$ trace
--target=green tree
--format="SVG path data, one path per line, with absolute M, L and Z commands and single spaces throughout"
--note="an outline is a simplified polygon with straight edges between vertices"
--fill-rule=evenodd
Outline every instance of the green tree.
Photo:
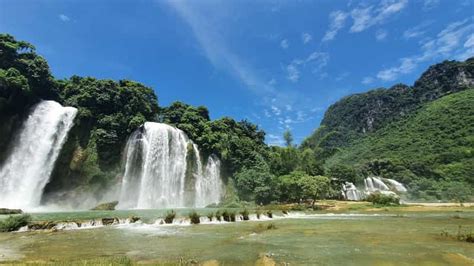
M 303 198 L 312 200 L 312 205 L 314 206 L 316 200 L 328 197 L 331 193 L 330 180 L 328 177 L 322 176 L 315 176 L 305 175 L 300 179 L 300 183 L 302 190 L 302 194 Z
M 293 145 L 293 137 L 291 131 L 288 129 L 284 132 L 283 137 L 285 141 L 286 146 L 288 147 L 292 147 Z
M 330 167 L 328 171 L 328 175 L 333 178 L 335 178 L 342 182 L 350 182 L 355 183 L 357 178 L 357 173 L 354 167 L 342 164 L 338 164 Z

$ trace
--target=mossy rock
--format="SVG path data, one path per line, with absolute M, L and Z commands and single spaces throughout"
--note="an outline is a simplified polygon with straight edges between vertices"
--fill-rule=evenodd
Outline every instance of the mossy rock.
M 0 215 L 4 215 L 17 214 L 21 214 L 24 212 L 20 209 L 12 209 L 4 208 L 0 208 Z
M 104 203 L 100 204 L 90 210 L 115 210 L 115 208 L 118 204 L 118 201 L 114 201 L 112 202 Z

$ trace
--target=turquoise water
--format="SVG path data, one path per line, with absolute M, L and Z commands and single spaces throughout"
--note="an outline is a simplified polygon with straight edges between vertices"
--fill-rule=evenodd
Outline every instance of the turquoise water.
M 93 229 L 48 232 L 0 233 L 0 259 L 6 261 L 11 260 L 44 262 L 65 261 L 74 261 L 125 256 L 135 262 L 168 263 L 177 263 L 183 259 L 203 262 L 213 260 L 226 265 L 254 265 L 256 261 L 264 255 L 277 263 L 287 262 L 293 265 L 433 265 L 455 264 L 460 265 L 472 265 L 474 257 L 474 244 L 440 236 L 443 230 L 455 235 L 460 225 L 463 230 L 474 230 L 474 212 L 465 212 L 401 213 L 397 212 L 360 215 L 334 214 L 321 214 L 263 221 L 243 221 L 235 223 L 190 225 L 186 226 L 138 224 L 111 226 Z M 167 210 L 137 210 L 133 211 L 57 213 L 37 213 L 33 215 L 35 219 L 87 219 L 112 216 L 126 217 L 132 215 L 144 217 L 152 221 Z M 187 214 L 189 209 L 178 210 L 178 215 Z M 271 222 L 277 229 L 266 229 Z M 200 209 L 199 213 L 208 213 L 210 209 Z

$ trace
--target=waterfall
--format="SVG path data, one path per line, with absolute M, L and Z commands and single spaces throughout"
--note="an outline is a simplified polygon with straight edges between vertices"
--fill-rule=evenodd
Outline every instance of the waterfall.
M 215 156 L 211 155 L 208 159 L 204 172 L 199 175 L 196 181 L 196 198 L 195 207 L 204 207 L 212 203 L 219 203 L 221 198 L 222 190 L 224 185 L 220 177 L 220 160 Z
M 348 200 L 355 201 L 361 200 L 362 196 L 362 194 L 353 183 L 349 182 L 345 182 L 342 186 L 342 194 L 344 198 Z
M 203 170 L 200 153 L 197 145 L 192 142 L 183 131 L 168 125 L 160 123 L 146 122 L 143 126 L 132 134 L 127 143 L 125 153 L 125 171 L 122 181 L 121 193 L 119 203 L 119 208 L 137 208 L 142 209 L 184 207 L 203 207 L 209 204 L 219 202 L 223 191 L 223 186 L 220 177 L 220 163 L 216 156 L 210 156 Z
M 364 190 L 359 190 L 354 184 L 350 182 L 346 182 L 342 184 L 342 188 L 341 192 L 344 199 L 349 200 L 361 200 L 375 192 L 381 193 L 387 195 L 397 195 L 397 193 L 403 193 L 408 191 L 403 184 L 395 180 L 386 178 L 376 177 L 368 177 L 364 179 Z
M 12 147 L 11 152 L 2 166 L 0 166 L 0 203 L 1 207 L 14 208 L 30 208 L 37 207 L 40 203 L 44 187 L 48 182 L 56 160 L 62 147 L 65 142 L 68 133 L 73 124 L 77 109 L 70 107 L 64 107 L 54 101 L 43 101 L 36 105 L 12 143 Z
M 407 190 L 405 186 L 401 183 L 395 180 L 391 179 L 387 179 L 389 178 L 385 179 L 388 183 L 394 187 L 394 191 L 395 190 L 398 192 L 407 192 Z

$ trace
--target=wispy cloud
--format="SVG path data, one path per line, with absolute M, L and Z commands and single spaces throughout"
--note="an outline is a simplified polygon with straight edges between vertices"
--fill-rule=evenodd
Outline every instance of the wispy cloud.
M 400 58 L 400 63 L 398 66 L 389 68 L 381 71 L 377 74 L 377 78 L 378 78 L 385 81 L 391 81 L 396 79 L 399 75 L 404 74 L 410 73 L 411 71 L 415 69 L 417 62 L 412 58 L 402 58 L 401 60 Z
M 312 40 L 312 36 L 308 33 L 303 33 L 302 36 L 302 40 L 303 44 L 306 44 Z
M 338 31 L 344 27 L 345 22 L 348 15 L 342 11 L 338 10 L 338 11 L 331 12 L 329 16 L 330 22 L 329 28 L 326 32 L 322 40 L 324 42 L 329 41 L 334 39 L 338 32 Z
M 435 8 L 439 5 L 440 1 L 441 0 L 424 0 L 423 5 L 423 11 L 428 11 Z
M 388 35 L 388 32 L 385 30 L 377 30 L 375 36 L 377 41 L 382 41 L 386 39 Z
M 374 82 L 374 78 L 372 77 L 364 77 L 362 81 L 362 84 L 367 85 L 368 85 Z
M 389 1 L 383 1 L 377 6 L 360 7 L 353 9 L 350 13 L 353 20 L 353 24 L 350 29 L 351 32 L 361 32 L 375 25 L 383 23 L 387 19 L 391 16 L 399 12 L 405 8 L 408 2 L 407 0 L 391 0 Z
M 287 66 L 286 69 L 288 74 L 287 77 L 290 81 L 295 82 L 297 82 L 298 81 L 300 77 L 300 73 L 297 67 L 297 63 L 293 62 Z
M 287 39 L 283 39 L 280 43 L 280 45 L 283 49 L 287 49 L 289 46 L 289 41 Z
M 474 50 L 471 43 L 472 34 L 474 27 L 474 25 L 470 19 L 454 22 L 450 24 L 436 35 L 436 37 L 429 39 L 420 46 L 421 53 L 417 55 L 401 58 L 398 65 L 379 71 L 376 77 L 384 81 L 391 81 L 397 79 L 400 75 L 412 72 L 417 66 L 420 63 L 439 58 L 452 58 L 462 60 L 474 55 Z
M 272 134 L 267 134 L 266 137 L 268 144 L 272 146 L 283 146 L 285 143 L 283 136 Z
M 273 93 L 275 89 L 265 79 L 261 78 L 255 70 L 235 53 L 229 49 L 222 36 L 206 16 L 205 12 L 200 12 L 183 1 L 168 1 L 168 3 L 189 26 L 208 60 L 217 68 L 232 74 L 244 84 L 249 89 L 256 93 L 260 94 Z
M 339 31 L 343 28 L 349 16 L 352 20 L 352 24 L 350 28 L 350 33 L 356 33 L 364 31 L 373 26 L 382 24 L 390 17 L 400 12 L 407 6 L 408 0 L 385 0 L 376 5 L 371 5 L 361 4 L 347 11 L 337 10 L 330 13 L 329 18 L 330 23 L 328 29 L 323 37 L 322 42 L 330 41 L 334 39 Z M 387 36 L 386 32 L 379 32 L 376 36 L 377 40 L 382 40 Z M 353 5 L 347 5 L 350 7 Z
M 428 27 L 429 26 L 434 22 L 430 20 L 431 21 L 425 21 L 418 25 L 414 27 L 408 29 L 404 31 L 403 36 L 403 38 L 408 40 L 411 39 L 421 37 L 425 35 Z
M 311 73 L 317 73 L 328 64 L 329 60 L 329 54 L 322 52 L 315 51 L 310 54 L 304 59 L 294 59 L 290 64 L 286 66 L 287 76 L 288 79 L 293 82 L 297 82 L 300 78 L 300 72 L 299 67 L 307 67 L 311 68 Z
M 66 22 L 70 21 L 70 18 L 64 14 L 60 14 L 59 16 L 58 14 L 58 17 L 61 21 Z

